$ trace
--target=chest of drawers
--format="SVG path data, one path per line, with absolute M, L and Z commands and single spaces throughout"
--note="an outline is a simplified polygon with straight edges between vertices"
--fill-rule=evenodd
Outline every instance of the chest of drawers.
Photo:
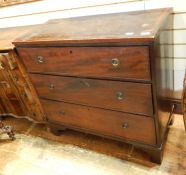
M 18 27 L 12 28 L 0 29 L 0 115 L 4 116 L 11 115 L 19 117 L 25 117 L 40 122 L 44 122 L 44 117 L 43 110 L 39 101 L 38 97 L 32 84 L 25 69 L 22 62 L 18 57 L 15 51 L 15 47 L 12 45 L 12 41 L 17 37 L 32 29 L 35 26 L 31 26 L 27 27 Z
M 160 41 L 166 42 L 167 37 L 161 34 L 162 30 L 166 29 L 167 25 L 171 26 L 172 22 L 170 14 L 171 9 L 162 9 L 157 10 L 93 16 L 59 20 L 54 20 L 49 23 L 35 29 L 23 37 L 18 38 L 14 43 L 20 57 L 23 61 L 44 107 L 47 120 L 52 129 L 56 134 L 58 130 L 69 128 L 102 136 L 126 142 L 142 149 L 151 154 L 153 162 L 161 163 L 162 152 L 168 126 L 171 120 L 171 106 L 166 100 L 172 89 L 171 83 L 173 79 L 172 74 L 171 60 L 167 60 L 169 64 L 164 65 L 162 54 L 166 52 L 164 47 L 161 48 Z

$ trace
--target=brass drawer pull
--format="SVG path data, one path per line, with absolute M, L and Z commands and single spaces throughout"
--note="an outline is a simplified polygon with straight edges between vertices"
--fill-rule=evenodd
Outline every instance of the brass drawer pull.
M 12 76 L 13 81 L 17 82 L 18 81 L 18 77 L 15 75 Z
M 122 100 L 123 98 L 123 93 L 122 92 L 118 92 L 117 91 L 116 96 L 118 100 Z
M 8 63 L 10 67 L 11 70 L 14 70 L 17 66 L 16 62 L 15 62 L 10 58 L 6 58 L 8 59 Z
M 60 115 L 65 115 L 65 111 L 61 110 L 59 112 Z
M 37 57 L 37 62 L 40 64 L 44 63 L 44 57 L 40 56 Z
M 4 65 L 1 61 L 0 63 L 0 70 L 3 70 L 4 69 Z
M 50 90 L 52 90 L 56 87 L 55 86 L 54 84 L 49 84 L 49 86 L 48 86 Z
M 25 99 L 26 98 L 28 97 L 25 91 L 24 93 L 23 91 L 22 95 Z
M 127 129 L 129 127 L 128 123 L 123 123 L 122 126 L 123 129 Z
M 89 81 L 88 83 L 86 80 L 80 80 L 81 83 L 87 87 L 90 87 Z
M 112 64 L 114 67 L 118 67 L 120 63 L 119 59 L 117 58 L 113 58 L 112 60 Z
M 9 65 L 11 70 L 14 70 L 17 66 L 17 64 L 10 61 L 9 60 Z

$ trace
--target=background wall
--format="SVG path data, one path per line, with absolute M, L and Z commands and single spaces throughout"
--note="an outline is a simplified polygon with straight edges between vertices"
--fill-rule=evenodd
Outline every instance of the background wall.
M 28 25 L 43 23 L 50 19 L 65 18 L 98 14 L 112 13 L 130 11 L 150 9 L 168 7 L 173 7 L 174 25 L 173 29 L 170 29 L 165 32 L 170 32 L 169 30 L 174 30 L 174 43 L 168 43 L 166 47 L 170 48 L 174 48 L 174 55 L 173 57 L 168 54 L 164 57 L 171 59 L 174 59 L 174 82 L 175 98 L 181 98 L 182 83 L 186 67 L 186 0 L 100 0 L 62 0 L 42 0 L 36 2 L 0 8 L 0 28 Z

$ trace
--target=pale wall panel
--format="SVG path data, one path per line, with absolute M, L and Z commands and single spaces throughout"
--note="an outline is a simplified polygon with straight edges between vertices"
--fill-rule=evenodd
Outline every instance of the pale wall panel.
M 126 3 L 114 4 L 101 6 L 85 8 L 75 9 L 71 10 L 70 13 L 71 17 L 84 16 L 100 14 L 114 13 L 125 12 L 132 11 L 143 10 L 144 8 L 144 3 L 139 1 L 140 2 Z
M 168 58 L 172 58 L 177 59 L 178 57 L 178 59 L 182 58 L 186 58 L 186 45 L 161 45 L 161 47 L 160 47 L 162 51 L 161 53 L 161 57 Z M 173 53 L 175 54 L 172 54 Z
M 166 44 L 172 44 L 179 45 L 177 44 L 181 45 L 179 44 L 185 45 L 186 43 L 186 30 L 176 30 L 172 31 L 162 31 L 161 33 L 161 37 L 162 37 L 160 42 L 162 43 L 160 44 L 165 44 L 165 40 L 166 42 Z
M 186 29 L 186 13 L 182 13 L 184 14 L 174 14 L 174 29 Z
M 146 0 L 145 3 L 145 9 L 152 9 L 161 8 L 172 7 L 172 2 L 171 1 L 173 0 Z
M 174 63 L 175 67 L 174 65 L 174 70 L 186 70 L 186 58 L 182 59 L 174 59 Z
M 179 99 L 181 99 L 181 96 L 183 87 L 183 83 L 185 71 L 183 70 L 175 70 L 174 73 L 174 85 L 175 97 Z
M 26 16 L 14 17 L 10 18 L 0 19 L 0 28 L 4 28 L 16 26 L 24 26 L 28 25 L 41 24 L 46 22 L 50 19 L 65 18 L 69 18 L 70 16 L 70 12 L 66 10 L 67 11 L 62 11 L 50 13 L 44 14 L 30 15 Z
M 186 44 L 186 30 L 175 30 L 174 33 L 174 44 Z
M 175 13 L 186 12 L 186 0 L 170 0 L 170 2 L 172 6 L 173 8 L 174 6 L 174 11 Z
M 186 12 L 186 0 L 146 0 L 145 3 L 145 9 L 153 9 L 158 8 L 173 7 L 174 14 L 175 13 Z
M 174 57 L 177 58 L 186 58 L 186 45 L 174 45 Z
M 36 24 L 40 24 L 46 22 L 46 21 L 51 19 L 66 18 L 71 17 L 84 16 L 100 14 L 111 13 L 123 12 L 128 11 L 143 10 L 144 8 L 144 3 L 141 1 L 137 2 L 139 1 L 132 2 L 131 0 L 131 2 L 119 3 L 118 5 L 118 3 L 107 5 L 92 7 L 83 8 L 67 10 L 61 10 L 54 12 L 41 13 L 37 14 L 28 15 L 18 16 L 14 17 L 0 18 L 0 28 L 10 27 L 17 26 L 31 25 Z M 47 0 L 46 3 L 51 1 Z
M 13 16 L 26 15 L 30 14 L 47 12 L 60 11 L 72 9 L 89 7 L 92 6 L 92 7 L 97 6 L 116 3 L 129 3 L 133 1 L 135 0 L 132 0 L 90 0 L 48 0 L 42 0 L 44 1 L 39 1 L 25 4 L 21 4 L 19 5 L 0 8 L 0 18 L 10 17 Z M 138 0 L 140 1 L 142 0 Z

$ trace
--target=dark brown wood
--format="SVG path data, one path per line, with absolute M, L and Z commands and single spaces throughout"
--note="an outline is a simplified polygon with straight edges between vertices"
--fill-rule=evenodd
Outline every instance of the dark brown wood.
M 159 149 L 149 150 L 145 150 L 145 152 L 149 153 L 151 157 L 151 161 L 156 163 L 161 164 L 162 160 L 163 152 L 162 148 L 157 148 Z
M 146 43 L 153 42 L 160 27 L 164 21 L 168 14 L 170 14 L 171 10 L 170 8 L 165 8 L 167 9 L 150 10 L 131 12 L 113 14 L 99 15 L 82 17 L 66 19 L 58 20 L 54 21 L 50 23 L 38 26 L 35 30 L 27 33 L 27 34 L 17 38 L 14 44 L 19 45 L 39 45 L 43 44 L 46 45 L 51 44 L 74 43 L 78 44 L 83 43 L 107 43 L 111 42 L 124 43 L 130 44 L 133 43 Z
M 3 103 L 1 97 L 0 100 L 0 114 L 7 112 L 6 111 L 6 109 Z M 1 89 L 0 92 L 2 91 Z M 0 118 L 1 120 L 1 116 Z
M 155 145 L 156 143 L 155 130 L 153 118 L 136 115 L 128 114 L 120 112 L 116 112 L 108 110 L 105 110 L 94 108 L 66 103 L 61 102 L 57 102 L 46 100 L 42 100 L 43 105 L 45 110 L 48 117 L 49 122 L 60 123 L 65 126 L 69 126 L 68 125 L 85 129 L 96 133 L 96 132 L 115 137 L 123 137 L 128 139 L 146 143 L 148 144 Z
M 10 75 L 14 81 L 16 89 L 16 91 L 19 95 L 20 102 L 21 101 L 22 101 L 24 106 L 26 115 L 30 117 L 32 121 L 32 119 L 38 122 L 45 122 L 45 115 L 42 107 L 38 98 L 38 96 L 32 83 L 31 82 L 30 78 L 29 78 L 25 68 L 22 62 L 17 56 L 15 53 L 16 52 L 10 53 L 9 53 L 14 59 L 17 64 L 17 69 L 15 69 L 13 73 L 12 71 Z M 18 81 L 15 80 L 14 77 L 16 75 L 18 79 Z
M 0 54 L 0 65 L 1 63 L 0 72 L 0 99 L 2 103 L 2 105 L 1 105 L 4 110 L 3 111 L 5 112 L 12 113 L 16 115 L 24 115 L 24 111 L 21 107 L 21 106 L 20 102 L 16 96 L 15 92 L 14 91 L 14 87 L 11 80 L 8 71 L 7 73 L 6 65 L 7 61 L 6 58 L 7 54 L 1 53 Z
M 181 99 L 177 99 L 172 98 L 168 99 L 169 102 L 167 103 L 171 103 L 170 104 L 175 106 L 174 111 L 175 114 L 183 114 L 182 106 L 181 101 Z
M 44 48 L 18 48 L 21 57 L 24 58 L 23 60 L 29 72 L 36 72 L 50 74 L 62 75 L 67 76 L 67 75 L 74 76 L 81 76 L 105 78 L 124 79 L 133 79 L 150 81 L 149 58 L 149 52 L 148 47 L 63 47 L 48 47 L 47 50 L 44 46 Z
M 8 51 L 10 52 L 0 53 L 0 60 L 1 66 L 0 73 L 1 102 L 2 100 L 6 109 L 6 113 L 11 113 L 20 116 L 27 116 L 37 121 L 44 121 L 44 114 L 36 93 L 28 77 L 24 67 L 18 59 L 14 51 Z
M 34 84 L 39 96 L 44 98 L 74 103 L 103 108 L 117 110 L 125 112 L 135 113 L 147 115 L 152 116 L 153 112 L 152 101 L 151 89 L 151 85 L 147 84 L 124 82 L 104 80 L 100 80 L 79 78 L 65 77 L 44 75 L 32 74 L 30 76 L 32 81 Z M 136 103 L 137 100 L 140 103 Z
M 24 66 L 21 61 L 18 57 L 16 53 L 12 44 L 12 41 L 17 37 L 24 34 L 30 30 L 31 30 L 36 26 L 29 26 L 25 27 L 16 27 L 10 28 L 0 29 L 0 82 L 0 109 L 1 113 L 0 114 L 5 116 L 8 114 L 18 117 L 18 116 L 28 118 L 33 121 L 41 122 L 45 122 L 44 112 L 43 111 L 37 95 L 33 86 L 28 76 Z
M 173 62 L 162 57 L 167 51 L 162 43 L 167 43 L 167 39 L 171 40 L 174 36 L 164 34 L 165 29 L 172 27 L 171 9 L 159 9 L 157 10 L 143 11 L 115 14 L 93 16 L 51 21 L 47 24 L 38 27 L 15 41 L 14 43 L 20 56 L 24 61 L 39 95 L 41 99 L 50 100 L 43 104 L 50 124 L 55 124 L 57 129 L 65 127 L 99 135 L 133 144 L 148 152 L 157 163 L 161 163 L 162 147 L 166 140 L 166 134 L 172 119 L 172 114 L 174 107 L 168 99 L 172 97 L 173 87 Z M 106 62 L 102 62 L 102 54 L 108 54 L 105 60 L 108 61 L 110 55 L 114 56 L 117 49 L 117 57 L 123 60 L 128 59 L 127 63 L 121 62 L 122 67 L 121 74 L 113 74 L 113 68 L 106 71 L 110 65 Z M 115 127 L 126 119 L 128 122 L 132 122 L 131 126 L 135 127 L 129 132 L 129 138 L 119 129 Z M 60 106 L 53 104 L 59 104 L 67 110 L 67 118 L 59 115 L 57 111 Z M 132 69 L 129 78 L 129 67 L 132 62 L 141 67 L 141 71 L 133 72 L 137 68 Z M 34 57 L 41 56 L 38 64 L 33 62 Z M 128 54 L 122 53 L 121 58 L 118 52 L 122 51 L 125 47 Z M 145 57 L 147 62 L 142 61 L 140 64 L 137 60 Z M 134 48 L 141 48 L 138 53 L 139 57 L 135 56 L 137 54 Z M 146 127 L 154 128 L 155 132 L 149 131 Z M 151 135 L 143 138 L 143 132 Z M 31 65 L 37 67 L 37 69 L 30 69 Z M 138 127 L 143 127 L 137 133 Z M 98 52 L 103 49 L 107 49 L 103 52 Z M 75 55 L 66 57 L 67 54 Z M 147 51 L 141 51 L 144 47 Z M 98 66 L 95 70 L 92 66 Z M 68 53 L 69 48 L 73 49 Z M 53 49 L 57 53 L 52 53 Z M 80 50 L 79 54 L 75 50 Z M 48 62 L 43 62 L 43 58 Z M 89 50 L 93 48 L 94 52 Z M 59 112 L 64 115 L 63 111 Z M 145 66 L 148 70 L 144 70 Z M 128 72 L 126 73 L 128 67 Z
M 48 124 L 50 131 L 50 133 L 51 131 L 54 135 L 59 136 L 63 133 L 63 131 L 67 130 L 65 129 L 67 128 L 61 125 L 62 124 L 58 125 L 54 124 L 55 123 L 50 123 Z

